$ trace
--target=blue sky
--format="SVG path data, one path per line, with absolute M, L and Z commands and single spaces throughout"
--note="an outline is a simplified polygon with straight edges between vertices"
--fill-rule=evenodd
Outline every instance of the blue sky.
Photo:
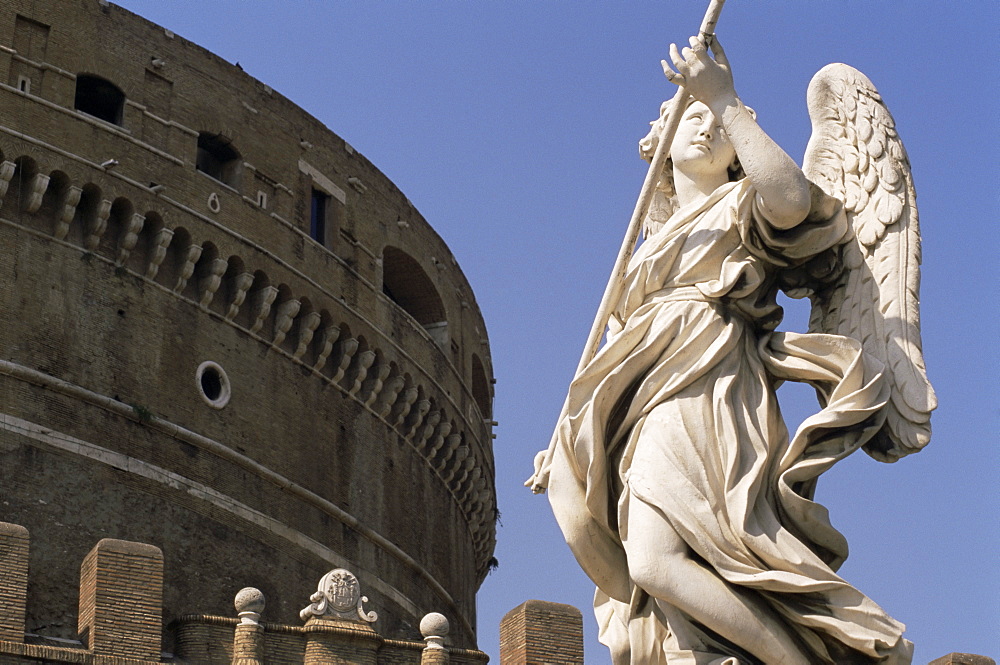
M 535 451 L 546 446 L 646 171 L 635 146 L 672 90 L 658 68 L 670 42 L 681 42 L 697 29 L 708 0 L 597 2 L 578 0 L 443 2 L 123 0 L 117 3 L 211 50 L 287 96 L 353 145 L 393 180 L 448 243 L 474 288 L 488 326 L 497 381 L 497 487 L 502 519 L 496 555 L 501 567 L 486 580 L 479 595 L 480 647 L 497 659 L 498 623 L 504 613 L 530 597 L 577 605 L 585 616 L 587 663 L 608 662 L 589 611 L 593 590 L 561 539 L 546 501 L 521 487 Z M 1000 143 L 1000 79 L 996 57 L 1000 4 L 993 0 L 958 2 L 847 0 L 816 2 L 731 0 L 716 29 L 733 66 L 737 90 L 770 135 L 799 161 L 810 133 L 804 93 L 811 75 L 828 62 L 845 61 L 869 75 L 889 105 L 913 165 L 924 241 L 922 306 L 925 358 L 940 401 L 929 448 L 894 465 L 881 465 L 859 452 L 821 479 L 818 494 L 851 545 L 851 557 L 840 572 L 907 625 L 920 664 L 956 650 L 1000 657 L 998 447 L 998 212 L 997 150 Z M 794 425 L 813 409 L 812 391 L 792 388 L 781 392 L 787 419 Z M 807 305 L 793 302 L 785 328 L 802 328 Z

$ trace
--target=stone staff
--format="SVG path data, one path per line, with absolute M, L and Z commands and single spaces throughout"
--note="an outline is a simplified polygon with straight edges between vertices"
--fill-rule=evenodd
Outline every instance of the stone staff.
M 596 354 L 612 311 L 621 294 L 622 283 L 632 251 L 636 243 L 643 219 L 647 212 L 654 193 L 658 179 L 669 155 L 670 147 L 679 124 L 687 94 L 683 86 L 679 86 L 668 107 L 656 150 L 652 159 L 629 224 L 582 355 L 576 370 L 577 375 L 589 364 Z M 542 493 L 545 489 L 545 474 L 540 472 L 547 467 L 555 438 L 555 433 L 548 449 L 539 453 L 535 460 L 535 474 L 524 483 L 535 493 Z M 699 30 L 699 36 L 707 44 L 711 39 L 725 0 L 711 0 Z M 566 406 L 565 402 L 557 423 L 565 416 Z

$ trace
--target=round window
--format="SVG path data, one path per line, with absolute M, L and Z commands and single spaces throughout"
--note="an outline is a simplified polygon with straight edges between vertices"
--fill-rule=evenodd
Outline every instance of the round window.
M 201 395 L 208 405 L 217 409 L 221 409 L 227 405 L 231 396 L 231 386 L 227 375 L 220 365 L 211 361 L 207 361 L 199 365 L 196 374 L 196 384 Z

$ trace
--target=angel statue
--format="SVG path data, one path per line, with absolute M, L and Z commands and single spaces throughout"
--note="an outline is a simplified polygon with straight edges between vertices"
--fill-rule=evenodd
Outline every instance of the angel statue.
M 601 641 L 610 647 L 614 663 L 765 664 L 911 663 L 912 649 L 901 624 L 835 572 L 847 556 L 847 543 L 813 498 L 818 476 L 858 448 L 887 463 L 919 450 L 929 441 L 934 394 L 926 377 L 919 340 L 918 294 L 920 247 L 911 170 L 891 116 L 869 79 L 842 63 L 827 66 L 812 79 L 807 96 L 813 131 L 802 170 L 757 124 L 754 113 L 737 97 L 727 57 L 713 34 L 702 34 L 681 51 L 672 44 L 666 78 L 683 88 L 679 123 L 644 219 L 646 236 L 628 263 L 607 324 L 606 342 L 574 378 L 550 448 L 537 456 L 530 487 L 548 492 L 555 516 L 578 561 L 597 586 L 595 602 Z M 774 391 L 784 381 L 806 382 L 815 388 L 821 407 L 789 437 Z M 782 313 L 775 299 L 778 291 L 813 300 L 809 333 L 776 332 Z M 639 146 L 646 160 L 655 152 L 667 112 Z

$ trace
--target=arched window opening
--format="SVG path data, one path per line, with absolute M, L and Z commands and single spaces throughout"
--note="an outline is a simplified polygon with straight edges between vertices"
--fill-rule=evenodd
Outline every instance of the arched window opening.
M 76 88 L 74 108 L 80 111 L 104 121 L 120 126 L 122 123 L 125 95 L 119 88 L 109 81 L 97 76 L 86 74 L 78 74 L 76 81 Z
M 476 403 L 483 418 L 487 420 L 491 419 L 492 415 L 492 399 L 489 381 L 482 363 L 478 355 L 472 354 L 472 382 L 471 387 L 473 398 Z
M 404 252 L 394 247 L 386 247 L 383 252 L 383 293 L 404 310 L 419 323 L 442 349 L 446 349 L 448 345 L 447 321 L 443 302 L 430 279 L 416 260 Z
M 220 134 L 213 134 L 206 132 L 201 132 L 198 138 L 196 162 L 196 169 L 219 181 L 232 187 L 236 187 L 239 168 L 240 154 L 232 144 L 232 140 Z

